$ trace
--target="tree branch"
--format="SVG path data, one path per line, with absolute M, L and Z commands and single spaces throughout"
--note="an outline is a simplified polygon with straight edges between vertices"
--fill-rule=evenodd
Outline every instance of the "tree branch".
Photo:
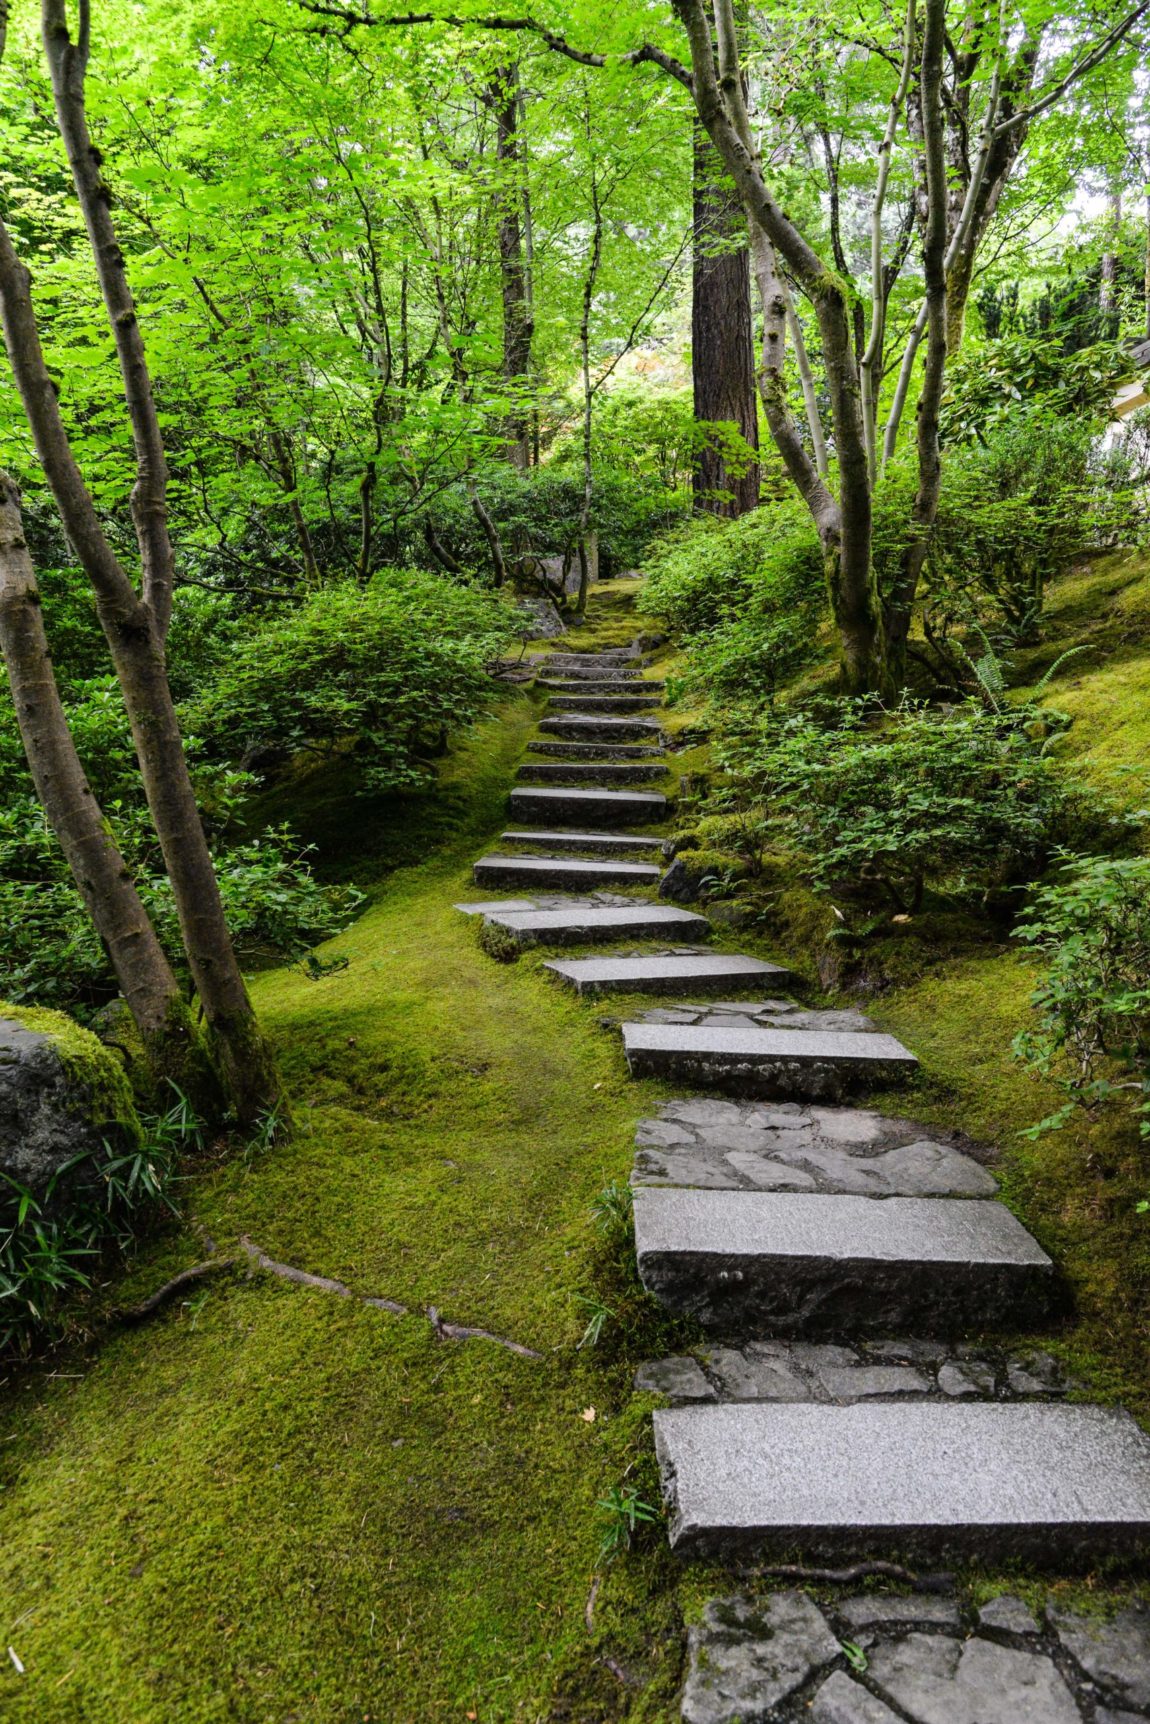
M 1099 64 L 1150 10 L 1150 0 L 1141 0 L 1140 4 L 1133 9 L 1059 80 L 1035 102 L 998 123 L 994 135 L 999 136 L 1033 119 L 1053 106 L 1071 86 Z

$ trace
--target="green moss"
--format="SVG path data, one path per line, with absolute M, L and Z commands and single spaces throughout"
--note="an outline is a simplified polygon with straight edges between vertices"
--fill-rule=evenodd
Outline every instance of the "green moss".
M 0 1000 L 0 1018 L 8 1018 L 51 1042 L 71 1083 L 84 1098 L 84 1115 L 98 1133 L 138 1141 L 140 1128 L 131 1087 L 122 1062 L 117 1054 L 104 1046 L 94 1034 L 63 1013 L 45 1008 L 6 1004 Z

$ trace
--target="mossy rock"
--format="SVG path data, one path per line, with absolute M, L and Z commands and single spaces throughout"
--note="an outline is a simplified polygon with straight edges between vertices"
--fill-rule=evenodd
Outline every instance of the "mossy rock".
M 142 1134 L 129 1083 L 119 1056 L 65 1014 L 41 1008 L 0 1004 L 0 1173 L 37 1195 L 46 1191 L 63 1168 L 76 1162 L 76 1176 L 82 1180 L 84 1163 L 103 1155 L 105 1143 L 117 1148 L 139 1144 Z

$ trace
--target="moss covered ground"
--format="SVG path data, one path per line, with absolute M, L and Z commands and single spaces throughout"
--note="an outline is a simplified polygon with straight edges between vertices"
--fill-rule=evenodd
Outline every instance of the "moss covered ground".
M 291 1143 L 197 1168 L 183 1190 L 183 1222 L 152 1242 L 107 1302 L 143 1295 L 207 1252 L 237 1253 L 245 1236 L 271 1257 L 409 1307 L 405 1317 L 244 1268 L 203 1286 L 139 1329 L 117 1328 L 9 1374 L 0 1387 L 0 1634 L 25 1668 L 0 1662 L 0 1715 L 16 1724 L 350 1724 L 436 1720 L 673 1720 L 685 1618 L 726 1578 L 672 1566 L 655 1527 L 627 1557 L 603 1564 L 601 1498 L 624 1480 L 655 1499 L 647 1401 L 629 1392 L 636 1360 L 682 1343 L 635 1290 L 622 1239 L 603 1235 L 591 1210 L 600 1190 L 627 1177 L 633 1127 L 658 1094 L 628 1082 L 610 1020 L 618 1003 L 580 1006 L 546 980 L 536 958 L 492 964 L 451 901 L 469 893 L 469 862 L 499 829 L 503 796 L 538 710 L 520 693 L 447 760 L 437 802 L 357 811 L 331 779 L 297 787 L 301 817 L 329 869 L 349 871 L 374 894 L 366 914 L 324 952 L 349 964 L 315 982 L 293 968 L 261 974 L 255 993 L 297 1095 L 300 1129 Z M 1150 1414 L 1145 1332 L 1150 1275 L 1137 1148 L 1109 1121 L 1031 1145 L 1017 1131 L 1049 1108 L 1008 1052 L 1027 1010 L 1030 970 L 1007 945 L 957 946 L 908 965 L 868 1008 L 920 1052 L 927 1076 L 898 1106 L 995 1146 L 1007 1198 L 1061 1260 L 1076 1287 L 1080 1317 L 1055 1339 L 1092 1385 Z M 1066 666 L 1051 694 L 1080 698 L 1077 734 L 1084 756 L 1123 730 L 1106 660 Z M 813 981 L 819 918 L 797 895 L 782 904 L 783 925 L 738 936 L 744 950 L 796 949 Z M 433 1304 L 447 1321 L 484 1328 L 539 1351 L 532 1360 L 486 1340 L 439 1341 L 423 1311 Z M 626 611 L 604 605 L 584 644 L 629 637 Z M 610 1308 L 600 1345 L 580 1348 L 590 1299 Z M 1126 580 L 1115 594 L 1082 595 L 1080 617 L 1131 601 Z M 1127 673 L 1138 688 L 1150 651 L 1133 641 Z M 972 1571 L 962 1582 L 979 1595 L 999 1578 Z M 1097 1576 L 1074 1594 L 1107 1597 Z

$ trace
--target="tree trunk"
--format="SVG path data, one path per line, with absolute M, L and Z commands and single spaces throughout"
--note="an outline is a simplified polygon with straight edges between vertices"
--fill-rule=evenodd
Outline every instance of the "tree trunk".
M 524 471 L 530 466 L 532 449 L 530 413 L 527 406 L 534 327 L 530 291 L 530 280 L 524 245 L 524 227 L 529 221 L 528 193 L 521 180 L 520 95 L 518 67 L 513 63 L 495 71 L 487 99 L 496 119 L 499 211 L 498 235 L 503 323 L 503 380 L 513 401 L 507 422 L 507 456 L 514 466 Z
M 746 217 L 720 157 L 699 121 L 693 123 L 694 252 L 692 286 L 692 366 L 695 420 L 701 425 L 732 421 L 748 444 L 758 451 L 758 424 Z M 728 471 L 720 448 L 708 441 L 698 451 L 693 479 L 696 507 L 734 518 L 758 506 L 761 468 L 755 460 L 739 478 Z
M 1107 245 L 1102 255 L 1100 271 L 1099 309 L 1102 316 L 1104 333 L 1117 334 L 1117 288 L 1118 266 L 1117 247 L 1121 228 L 1122 210 L 1121 189 L 1109 192 L 1108 200 Z
M 15 713 L 36 791 L 88 912 L 103 943 L 157 1079 L 170 1079 L 202 1106 L 210 1069 L 176 978 L 84 772 L 64 712 L 50 656 L 36 576 L 24 538 L 19 493 L 8 475 L 0 472 L 0 646 L 8 672 Z

